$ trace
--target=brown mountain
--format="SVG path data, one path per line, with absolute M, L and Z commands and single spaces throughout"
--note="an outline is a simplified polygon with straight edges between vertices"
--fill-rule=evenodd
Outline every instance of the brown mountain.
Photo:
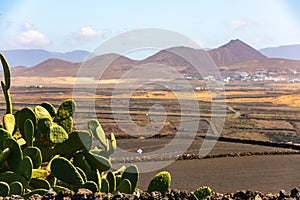
M 113 53 L 109 53 L 111 54 L 106 54 L 95 57 L 85 62 L 81 63 L 80 64 L 80 68 L 78 71 L 77 76 L 84 77 L 93 77 L 97 79 L 101 78 L 102 79 L 112 79 L 119 78 L 126 72 L 130 69 L 137 64 L 137 61 L 133 60 L 121 55 Z
M 164 50 L 161 51 L 139 62 L 138 64 L 156 63 L 175 68 L 176 70 L 177 71 L 184 75 L 191 75 L 199 72 L 196 71 L 195 68 L 211 68 L 214 64 L 209 55 L 206 51 L 198 49 L 195 49 L 187 47 L 181 47 L 183 46 L 179 47 L 175 47 Z
M 45 61 L 39 64 L 29 68 L 30 67 L 16 67 L 12 68 L 12 76 L 31 76 L 50 77 L 75 76 L 79 65 L 81 64 L 79 63 L 74 63 L 62 60 L 52 58 Z
M 16 67 L 12 68 L 12 76 L 29 76 L 52 77 L 69 77 L 82 76 L 93 77 L 98 75 L 99 70 L 106 69 L 105 74 L 105 78 L 118 78 L 121 71 L 128 70 L 128 66 L 135 66 L 136 61 L 130 59 L 120 55 L 111 53 L 113 54 L 106 54 L 95 57 L 85 62 L 77 62 L 79 63 L 70 62 L 58 59 L 49 59 L 35 66 L 29 68 L 27 67 Z
M 173 68 L 178 72 L 185 76 L 192 76 L 195 74 L 199 74 L 196 69 L 201 68 L 202 71 L 208 71 L 214 66 L 218 66 L 222 73 L 235 70 L 241 70 L 249 72 L 261 69 L 269 69 L 282 71 L 290 69 L 299 69 L 300 65 L 300 61 L 284 59 L 279 59 L 269 58 L 263 55 L 250 46 L 239 40 L 233 40 L 228 43 L 216 49 L 207 51 L 185 47 L 175 47 L 163 50 L 141 61 L 133 60 L 117 54 L 106 54 L 95 57 L 85 62 L 74 63 L 57 59 L 49 59 L 31 68 L 23 67 L 16 67 L 12 69 L 12 76 L 28 76 L 51 77 L 67 76 L 72 77 L 79 76 L 83 76 L 106 79 L 119 78 L 131 69 L 138 66 L 151 63 L 165 65 Z M 158 71 L 154 73 L 162 73 Z
M 228 43 L 218 48 L 208 51 L 212 59 L 213 59 L 217 66 L 221 66 L 230 65 L 247 61 L 252 60 L 264 60 L 268 58 L 247 44 L 237 39 L 238 40 L 232 40 Z

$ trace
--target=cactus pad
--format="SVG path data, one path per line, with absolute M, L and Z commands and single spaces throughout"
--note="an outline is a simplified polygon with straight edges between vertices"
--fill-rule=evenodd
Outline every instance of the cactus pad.
M 3 147 L 5 148 L 9 148 L 10 150 L 10 154 L 8 158 L 7 157 L 7 162 L 9 167 L 12 171 L 17 172 L 18 169 L 20 164 L 23 159 L 23 154 L 20 147 L 17 142 L 16 140 L 8 138 L 9 139 L 4 140 Z
M 42 188 L 40 189 L 45 189 L 49 190 L 51 188 L 50 184 L 47 180 L 36 178 L 32 178 L 29 183 L 29 187 L 30 186 L 35 189 Z
M 87 162 L 84 155 L 82 154 L 84 153 L 78 153 L 74 155 L 73 160 L 73 164 L 78 167 L 85 171 L 90 171 L 91 169 L 91 168 Z
M 100 191 L 105 193 L 109 193 L 109 189 L 110 191 L 109 187 L 109 183 L 107 179 L 106 178 L 102 178 L 101 181 L 101 190 Z
M 99 191 L 98 185 L 94 182 L 92 181 L 87 181 L 87 183 L 86 181 L 82 187 L 88 189 L 93 192 L 95 193 L 95 192 Z
M 34 110 L 35 114 L 37 119 L 43 118 L 47 118 L 52 119 L 51 115 L 50 114 L 47 109 L 42 106 L 39 105 L 35 107 Z
M 7 160 L 10 154 L 10 150 L 11 149 L 7 148 L 2 151 L 0 151 L 0 166 Z
M 193 192 L 194 194 L 198 199 L 199 200 L 205 199 L 206 197 L 211 196 L 213 191 L 212 190 L 210 187 L 206 186 L 203 186 L 198 188 Z
M 108 152 L 111 156 L 114 152 L 115 154 L 115 152 L 117 148 L 117 143 L 115 137 L 113 133 L 111 133 L 110 140 L 108 143 L 109 143 L 109 147 Z
M 73 119 L 74 118 L 70 117 L 69 118 L 61 120 L 57 122 L 58 124 L 59 125 L 64 128 L 64 129 L 67 133 L 71 133 L 73 129 Z
M 98 120 L 90 120 L 88 123 L 88 129 L 93 133 L 94 137 L 96 137 L 105 148 L 107 148 L 107 144 L 108 146 L 106 139 L 104 131 L 102 128 L 102 127 Z
M 10 194 L 8 195 L 22 195 L 23 193 L 23 188 L 24 190 L 22 183 L 17 181 L 14 182 L 13 182 L 9 185 L 10 187 Z
M 76 105 L 75 101 L 71 99 L 66 99 L 68 100 L 64 100 L 63 103 L 62 103 L 57 111 L 55 118 L 55 120 L 56 122 L 62 120 L 66 119 L 70 117 L 72 117 L 72 116 L 75 111 Z
M 147 192 L 150 193 L 154 191 L 159 191 L 164 196 L 170 186 L 171 182 L 171 177 L 170 173 L 166 171 L 162 171 L 155 175 L 151 181 L 148 187 Z
M 42 169 L 33 169 L 32 174 L 32 178 L 46 179 L 49 175 L 50 174 L 49 171 Z
M 111 162 L 106 158 L 102 156 L 89 152 L 84 152 L 85 157 L 89 165 L 90 165 L 92 169 L 97 169 L 101 172 L 105 171 L 111 168 Z
M 55 124 L 50 127 L 50 132 L 49 137 L 51 142 L 55 144 L 60 143 L 62 143 L 68 139 L 69 137 L 67 133 L 61 126 L 57 125 L 56 126 Z
M 36 137 L 37 139 L 40 143 L 50 147 L 54 145 L 53 144 L 50 140 L 49 136 L 50 132 L 50 128 L 53 124 L 51 120 L 48 118 L 42 118 L 38 120 L 37 132 Z
M 5 197 L 9 195 L 10 191 L 10 187 L 6 182 L 0 181 L 0 195 L 1 197 Z
M 14 115 L 10 114 L 5 114 L 3 117 L 3 124 L 5 129 L 11 134 L 14 132 L 15 126 L 15 119 Z
M 48 112 L 49 113 L 51 117 L 55 117 L 56 113 L 57 112 L 55 107 L 51 104 L 47 102 L 43 102 L 40 106 L 44 107 Z
M 26 147 L 23 151 L 23 156 L 29 156 L 31 159 L 33 164 L 33 168 L 36 169 L 40 167 L 42 163 L 42 155 L 40 149 L 36 147 Z
M 58 179 L 67 184 L 71 185 L 82 186 L 84 182 L 84 181 L 80 174 L 74 165 L 69 161 L 66 158 L 60 157 L 56 158 L 54 158 L 51 162 L 51 166 L 50 166 L 52 174 Z
M 127 167 L 123 173 L 121 177 L 122 180 L 128 179 L 130 181 L 131 185 L 131 189 L 130 193 L 132 194 L 134 191 L 138 182 L 139 176 L 139 174 L 138 169 L 136 165 L 131 165 Z
M 0 149 L 4 149 L 3 145 L 5 140 L 8 138 L 12 138 L 11 139 L 13 138 L 11 134 L 6 130 L 2 128 L 0 128 Z
M 27 119 L 24 124 L 24 135 L 23 135 L 26 142 L 27 146 L 33 146 L 34 130 L 34 126 L 31 120 L 29 119 Z
M 77 170 L 80 174 L 84 181 L 85 183 L 87 181 L 87 177 L 85 173 L 81 168 L 77 167 L 76 168 Z
M 26 120 L 29 119 L 31 120 L 35 128 L 36 126 L 37 121 L 36 116 L 34 112 L 31 108 L 27 107 L 24 108 L 16 113 L 16 123 L 19 129 L 22 136 L 24 136 L 24 125 Z
M 0 59 L 3 67 L 4 77 L 5 82 L 7 89 L 9 89 L 11 84 L 10 75 L 11 77 L 10 67 L 4 56 L 0 53 Z
M 53 152 L 54 150 L 50 148 L 49 147 L 44 145 L 39 142 L 40 141 L 35 140 L 34 142 L 34 146 L 39 148 L 41 152 L 42 156 L 42 162 L 46 162 L 50 161 L 53 156 Z
M 23 177 L 29 182 L 31 178 L 32 174 L 33 165 L 30 157 L 26 156 L 21 160 L 17 173 L 19 174 Z
M 108 180 L 110 188 L 109 187 L 109 192 L 112 193 L 114 193 L 116 189 L 116 179 L 115 175 L 111 172 L 108 172 L 107 176 L 106 177 L 107 181 Z
M 117 189 L 117 191 L 121 192 L 122 193 L 130 194 L 132 189 L 132 187 L 130 181 L 127 179 L 125 179 L 121 181 Z
M 74 154 L 76 151 L 85 149 L 89 150 L 91 148 L 92 142 L 92 137 L 89 131 L 76 131 L 69 134 L 69 139 L 60 144 L 56 144 L 55 148 L 55 152 L 63 156 L 66 156 Z
M 22 176 L 15 172 L 9 171 L 5 171 L 7 172 L 0 173 L 0 181 L 3 181 L 9 184 L 10 184 L 16 181 L 21 182 L 24 187 L 26 187 L 28 185 L 28 181 Z

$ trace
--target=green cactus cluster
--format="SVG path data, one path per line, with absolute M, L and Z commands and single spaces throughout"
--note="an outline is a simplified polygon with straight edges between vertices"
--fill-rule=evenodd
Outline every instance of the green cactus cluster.
M 41 194 L 52 188 L 57 191 L 61 190 L 65 187 L 75 191 L 81 188 L 87 188 L 94 192 L 98 191 L 109 192 L 113 193 L 117 191 L 128 193 L 134 193 L 139 176 L 137 167 L 133 165 L 127 167 L 123 167 L 115 172 L 110 171 L 111 167 L 110 156 L 116 151 L 117 145 L 115 137 L 113 133 L 107 138 L 98 120 L 92 120 L 88 122 L 86 130 L 74 130 L 72 117 L 76 107 L 75 101 L 71 99 L 64 100 L 57 110 L 52 104 L 45 102 L 33 108 L 29 107 L 25 107 L 17 111 L 13 115 L 13 110 L 10 95 L 10 67 L 2 54 L 0 54 L 1 62 L 3 67 L 4 79 L 1 83 L 6 102 L 6 112 L 3 117 L 3 124 L 0 129 L 0 196 L 7 196 L 15 194 L 22 195 L 27 198 L 30 194 L 38 193 Z M 96 140 L 101 144 L 92 148 L 93 141 Z
M 76 108 L 76 103 L 73 99 L 68 99 L 62 102 L 58 109 L 48 102 L 44 102 L 34 107 L 25 107 L 17 111 L 13 115 L 13 109 L 10 94 L 10 67 L 2 54 L 0 54 L 4 75 L 4 81 L 1 81 L 2 88 L 6 103 L 6 112 L 3 116 L 3 125 L 0 124 L 0 196 L 4 197 L 14 195 L 22 195 L 24 199 L 28 199 L 31 195 L 36 194 L 44 195 L 50 189 L 60 192 L 65 188 L 76 191 L 80 188 L 85 188 L 95 192 L 99 191 L 107 193 L 115 193 L 118 191 L 122 193 L 131 194 L 135 193 L 139 178 L 139 172 L 136 165 L 124 166 L 115 171 L 111 170 L 112 165 L 109 157 L 116 151 L 117 147 L 116 139 L 113 133 L 107 138 L 103 129 L 98 120 L 90 120 L 87 124 L 87 130 L 75 130 L 73 126 L 73 114 Z M 163 171 L 154 176 L 148 187 L 148 192 L 159 191 L 164 196 L 171 184 L 171 176 L 169 172 Z M 194 192 L 198 198 L 208 193 L 206 189 L 199 189 Z M 93 145 L 95 140 L 99 145 L 97 146 Z

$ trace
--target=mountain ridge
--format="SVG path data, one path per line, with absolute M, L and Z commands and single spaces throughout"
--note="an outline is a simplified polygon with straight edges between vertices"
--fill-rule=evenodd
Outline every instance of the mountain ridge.
M 63 53 L 57 52 L 51 52 L 46 50 L 40 49 L 18 49 L 14 50 L 4 50 L 0 52 L 6 57 L 6 58 L 12 67 L 20 66 L 24 66 L 31 67 L 39 64 L 48 59 L 54 58 L 57 59 L 73 62 L 80 62 L 84 61 L 87 57 L 94 57 L 95 55 L 87 51 L 81 50 L 75 50 L 68 52 Z
M 300 44 L 294 44 L 292 45 L 286 45 L 275 47 L 269 47 L 261 49 L 259 49 L 260 52 L 265 55 L 271 58 L 282 58 L 296 60 L 300 60 Z
M 80 76 L 93 77 L 97 79 L 96 75 L 99 71 L 103 74 L 102 78 L 107 79 L 117 79 L 121 77 L 127 72 L 137 66 L 145 64 L 154 63 L 169 66 L 173 68 L 184 76 L 192 76 L 200 73 L 196 71 L 197 66 L 202 68 L 201 69 L 209 70 L 216 66 L 223 73 L 229 72 L 235 70 L 241 70 L 246 72 L 258 70 L 268 69 L 272 70 L 283 71 L 288 69 L 297 71 L 300 66 L 300 61 L 274 58 L 268 58 L 247 44 L 239 40 L 231 40 L 231 41 L 223 45 L 218 48 L 207 51 L 185 47 L 174 47 L 160 51 L 153 55 L 143 60 L 134 60 L 118 54 L 113 53 L 96 56 L 84 62 L 71 62 L 53 58 L 44 61 L 32 67 L 22 67 L 12 68 L 12 74 L 15 76 L 29 76 L 52 77 L 64 76 L 75 77 L 78 75 L 78 70 L 80 70 Z

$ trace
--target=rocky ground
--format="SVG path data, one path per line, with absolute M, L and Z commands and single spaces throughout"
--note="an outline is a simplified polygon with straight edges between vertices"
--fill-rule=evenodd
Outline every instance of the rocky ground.
M 72 192 L 68 190 L 64 190 L 59 193 L 57 193 L 51 190 L 43 196 L 37 194 L 30 197 L 29 196 L 29 200 L 92 200 L 122 200 L 120 199 L 129 200 L 139 200 L 137 199 L 145 200 L 147 199 L 152 200 L 165 199 L 176 200 L 174 199 L 183 200 L 197 200 L 197 197 L 193 193 L 183 190 L 169 190 L 164 197 L 158 192 L 152 192 L 151 194 L 138 190 L 135 195 L 127 194 L 122 194 L 118 192 L 116 194 L 94 193 L 86 189 L 79 189 L 77 193 Z M 264 194 L 258 191 L 235 191 L 237 192 L 223 194 L 219 193 L 215 193 L 210 197 L 205 198 L 208 200 L 229 200 L 233 199 L 242 200 L 277 200 L 300 199 L 300 193 L 298 188 L 294 188 L 289 192 L 282 190 L 275 194 L 269 193 Z M 21 197 L 16 195 L 16 196 L 2 198 L 0 197 L 1 200 L 19 200 L 24 199 Z

